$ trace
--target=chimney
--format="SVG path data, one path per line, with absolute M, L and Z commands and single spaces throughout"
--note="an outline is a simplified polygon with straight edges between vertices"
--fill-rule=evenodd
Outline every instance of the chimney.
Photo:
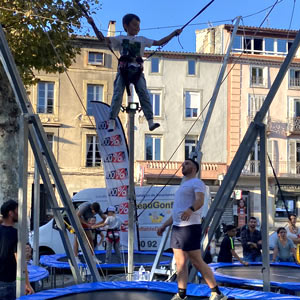
M 110 20 L 108 26 L 107 38 L 108 37 L 114 37 L 115 35 L 115 29 L 116 21 L 114 21 Z

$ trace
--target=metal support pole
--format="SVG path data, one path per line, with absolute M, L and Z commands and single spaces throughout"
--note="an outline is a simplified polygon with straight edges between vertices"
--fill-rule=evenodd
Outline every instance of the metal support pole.
M 17 266 L 16 289 L 16 293 L 17 299 L 25 294 L 25 288 L 26 278 L 25 269 L 26 265 L 25 250 L 25 246 L 28 239 L 27 224 L 27 183 L 28 161 L 28 120 L 27 115 L 22 114 L 20 118 L 20 130 L 19 135 L 20 139 L 19 152 L 19 180 L 18 203 L 18 234 L 17 257 Z
M 202 151 L 202 147 L 209 124 L 218 95 L 223 79 L 224 74 L 227 66 L 234 39 L 235 38 L 238 27 L 241 17 L 239 16 L 236 21 L 234 27 L 231 37 L 230 43 L 227 50 L 222 67 L 221 69 L 211 98 L 209 107 L 206 115 L 198 142 L 194 153 L 191 153 L 192 158 L 198 157 L 197 158 L 197 160 L 200 166 L 201 166 L 202 157 L 203 155 Z M 201 177 L 201 169 L 200 167 L 198 174 L 199 178 Z
M 40 175 L 37 163 L 35 161 L 34 176 L 34 201 L 33 222 L 33 229 L 34 233 L 33 248 L 33 264 L 35 265 L 39 265 L 39 236 L 40 216 Z
M 263 286 L 263 290 L 269 292 L 270 290 L 270 271 L 269 264 L 270 266 L 269 247 L 269 237 L 268 214 L 268 191 L 267 168 L 267 161 L 266 157 L 267 153 L 266 132 L 266 127 L 263 123 L 259 126 L 260 138 L 260 174 L 261 196 L 261 220 L 262 220 L 261 224 L 262 238 L 262 264 Z
M 129 203 L 128 222 L 128 281 L 132 281 L 134 268 L 133 267 L 134 242 L 134 241 L 135 205 L 134 199 L 135 197 L 134 174 L 134 123 L 135 113 L 137 108 L 137 104 L 133 102 L 132 96 L 133 94 L 133 86 L 131 83 L 130 88 L 130 96 L 128 96 L 128 106 L 127 110 L 129 115 L 129 124 L 128 128 L 129 146 L 129 184 L 128 199 Z

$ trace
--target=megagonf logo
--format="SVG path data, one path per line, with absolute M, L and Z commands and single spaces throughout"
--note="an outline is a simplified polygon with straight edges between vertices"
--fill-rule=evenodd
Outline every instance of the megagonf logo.
M 123 180 L 128 178 L 128 169 L 126 168 L 122 168 L 108 172 L 107 176 L 106 174 L 106 179 L 112 179 L 119 180 Z
M 122 140 L 121 135 L 114 135 L 116 136 L 112 136 L 104 138 L 104 139 L 101 144 L 103 146 L 120 146 L 122 144 Z
M 125 161 L 125 155 L 124 151 L 121 151 L 117 152 L 111 153 L 106 156 L 104 160 L 104 162 L 119 163 L 121 163 Z
M 115 197 L 127 197 L 128 186 L 126 185 L 122 185 L 124 186 L 121 186 L 114 188 L 108 190 L 108 196 Z

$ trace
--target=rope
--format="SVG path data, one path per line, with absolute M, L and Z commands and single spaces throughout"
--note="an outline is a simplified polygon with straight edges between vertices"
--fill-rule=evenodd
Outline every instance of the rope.
M 192 18 L 184 25 L 180 28 L 181 31 L 187 26 L 196 18 L 208 8 L 215 0 L 212 0 L 204 7 Z M 157 48 L 156 50 L 151 53 L 150 54 L 147 58 L 148 59 L 153 56 L 156 52 L 161 51 L 161 49 L 169 42 L 166 42 L 166 43 Z M 182 48 L 183 48 L 181 44 L 180 43 L 179 38 L 178 41 Z M 78 0 L 74 0 L 76 1 Z
M 98 29 L 93 19 L 88 13 L 84 6 L 78 1 L 80 0 L 74 0 L 80 9 L 82 11 L 88 22 L 92 27 L 95 33 L 97 38 L 100 40 L 98 41 L 105 41 L 105 37 L 104 36 Z M 108 43 L 106 43 L 108 48 L 117 59 L 117 60 L 119 59 L 118 57 L 115 53 L 111 47 Z
M 282 201 L 284 204 L 284 206 L 288 216 L 288 220 L 290 220 L 291 214 L 290 214 L 285 200 L 284 197 L 279 181 L 274 168 L 271 160 L 269 154 L 267 154 L 268 160 L 272 169 L 272 170 L 276 183 L 277 186 L 280 194 L 280 197 Z

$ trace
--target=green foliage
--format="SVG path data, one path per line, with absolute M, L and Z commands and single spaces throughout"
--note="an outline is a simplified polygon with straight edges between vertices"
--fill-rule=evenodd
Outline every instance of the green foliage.
M 80 53 L 80 49 L 75 46 L 74 39 L 76 35 L 83 34 L 81 27 L 81 21 L 84 20 L 82 13 L 75 1 L 69 0 L 0 0 L 0 23 L 5 31 L 8 42 L 25 85 L 34 83 L 35 79 L 33 74 L 33 70 L 43 70 L 48 73 L 63 72 L 65 67 L 69 67 L 75 59 L 76 54 Z M 81 0 L 80 2 L 88 11 L 100 8 L 98 1 L 88 0 Z

